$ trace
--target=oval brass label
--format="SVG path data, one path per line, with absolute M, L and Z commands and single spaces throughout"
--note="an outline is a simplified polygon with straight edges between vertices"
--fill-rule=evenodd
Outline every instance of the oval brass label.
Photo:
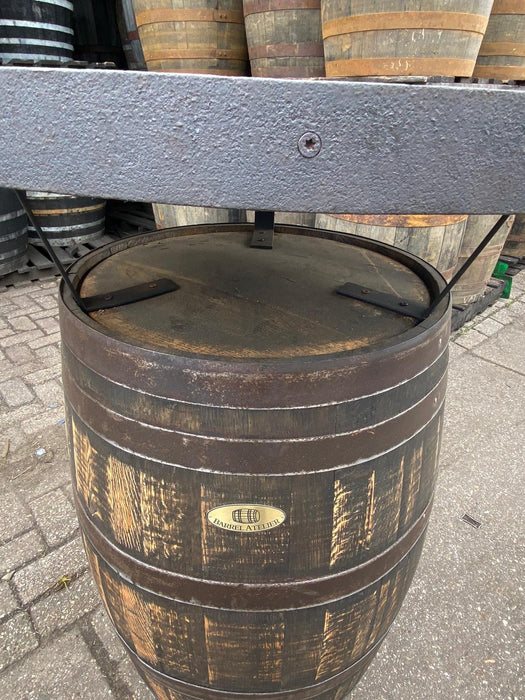
M 286 513 L 280 509 L 270 506 L 258 504 L 230 504 L 212 508 L 207 514 L 207 518 L 210 523 L 222 529 L 236 532 L 253 533 L 272 529 L 282 524 L 286 518 Z

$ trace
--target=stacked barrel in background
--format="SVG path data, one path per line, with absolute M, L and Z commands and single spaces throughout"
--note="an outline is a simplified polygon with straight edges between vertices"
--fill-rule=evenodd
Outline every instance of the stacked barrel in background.
M 105 201 L 96 198 L 27 191 L 27 198 L 33 214 L 52 246 L 63 246 L 95 240 L 103 235 L 105 230 Z M 29 224 L 29 239 L 33 244 L 40 245 L 41 241 L 35 229 Z
M 506 255 L 516 257 L 520 259 L 525 258 L 525 214 L 520 214 L 515 217 L 515 221 L 504 245 L 503 252 Z
M 27 259 L 27 243 L 28 239 L 27 226 L 27 217 L 16 195 L 12 190 L 0 188 L 0 275 L 4 275 L 14 271 L 23 266 Z
M 148 70 L 222 75 L 245 76 L 249 74 L 249 68 L 242 5 L 242 0 L 202 0 L 197 7 L 182 0 L 134 0 L 133 5 L 141 44 Z M 237 222 L 246 220 L 244 211 L 233 209 L 219 209 L 161 204 L 154 203 L 153 208 L 158 228 L 203 223 Z

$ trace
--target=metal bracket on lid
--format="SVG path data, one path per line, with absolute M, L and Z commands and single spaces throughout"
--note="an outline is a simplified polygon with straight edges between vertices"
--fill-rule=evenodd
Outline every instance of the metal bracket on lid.
M 152 281 L 110 292 L 82 298 L 82 301 L 86 311 L 90 312 L 117 307 L 155 297 L 170 292 L 178 290 L 180 286 L 171 280 L 166 278 L 161 278 Z
M 171 280 L 164 278 L 154 280 L 123 289 L 83 298 L 73 284 L 66 270 L 50 244 L 45 233 L 35 217 L 33 213 L 26 195 L 24 191 L 14 190 L 32 225 L 42 242 L 48 254 L 53 261 L 76 303 L 84 313 L 88 313 L 100 310 L 112 308 L 136 302 L 158 296 L 179 289 L 179 285 Z
M 274 227 L 275 213 L 272 211 L 255 211 L 255 218 L 254 231 L 250 246 L 253 248 L 273 249 Z
M 351 282 L 349 282 L 336 289 L 337 294 L 362 301 L 394 312 L 414 318 L 421 322 L 426 317 L 428 309 L 424 304 L 403 299 L 394 295 L 376 291 Z
M 362 301 L 422 321 L 430 315 L 439 304 L 449 293 L 454 286 L 468 269 L 483 250 L 490 242 L 509 217 L 503 214 L 489 231 L 484 238 L 457 272 L 432 301 L 428 307 L 422 304 L 366 288 L 362 286 L 349 282 L 336 289 L 337 294 Z

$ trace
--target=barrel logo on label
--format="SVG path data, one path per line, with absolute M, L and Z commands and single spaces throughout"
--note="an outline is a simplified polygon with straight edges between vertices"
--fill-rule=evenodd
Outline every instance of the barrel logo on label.
M 209 522 L 219 528 L 235 532 L 254 533 L 272 529 L 282 524 L 286 518 L 286 513 L 280 509 L 271 506 L 256 504 L 230 504 L 212 508 L 207 514 L 207 518 Z

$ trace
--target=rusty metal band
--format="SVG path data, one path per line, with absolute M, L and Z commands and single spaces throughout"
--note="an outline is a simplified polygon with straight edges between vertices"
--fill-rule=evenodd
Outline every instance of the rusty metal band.
M 167 73 L 181 73 L 185 74 L 189 72 L 195 74 L 229 76 L 247 76 L 247 55 L 246 60 L 234 62 L 243 64 L 237 69 L 233 67 L 223 68 L 212 67 L 202 68 L 196 68 L 192 65 L 190 69 L 187 65 L 185 65 L 178 67 L 166 67 L 163 65 L 155 65 L 160 62 L 152 61 L 148 62 L 148 69 L 151 71 L 158 70 Z
M 181 9 L 157 8 L 136 13 L 136 19 L 137 27 L 141 27 L 149 24 L 169 22 L 216 22 L 223 23 L 244 24 L 243 12 L 211 9 Z
M 475 68 L 473 75 L 473 77 L 486 78 L 492 78 L 502 80 L 525 80 L 525 65 L 518 66 L 512 65 L 493 65 L 487 64 L 483 65 L 478 63 Z
M 525 15 L 525 9 L 524 5 L 523 0 L 494 0 L 493 9 L 492 7 L 491 15 L 514 14 L 521 15 Z
M 389 452 L 401 445 L 425 427 L 441 410 L 445 396 L 446 376 L 442 379 L 436 388 L 423 400 L 404 413 L 381 424 L 347 434 L 310 439 L 284 440 L 226 440 L 155 428 L 133 420 L 111 411 L 86 395 L 65 375 L 63 379 L 65 394 L 79 417 L 98 435 L 124 450 L 167 464 L 173 464 L 174 454 L 184 454 L 184 464 L 175 464 L 180 468 L 230 474 L 285 475 L 316 473 L 346 468 Z
M 257 426 L 256 433 L 260 439 L 273 438 L 311 438 L 348 432 L 350 428 L 356 431 L 392 418 L 394 405 L 396 414 L 402 413 L 421 400 L 432 390 L 445 374 L 448 360 L 448 349 L 444 350 L 437 360 L 429 367 L 412 379 L 381 393 L 365 396 L 345 402 L 275 410 L 224 407 L 175 402 L 153 393 L 154 388 L 149 392 L 139 391 L 133 386 L 118 384 L 94 372 L 72 354 L 63 341 L 62 354 L 64 373 L 86 394 L 101 405 L 106 405 L 107 397 L 111 395 L 111 409 L 118 414 L 160 428 L 172 429 L 175 424 L 182 431 L 202 435 L 235 438 L 253 437 L 253 427 L 246 432 L 242 419 L 249 412 L 251 426 Z M 312 420 L 315 415 L 316 429 L 312 428 Z M 335 420 L 337 425 L 337 431 L 333 428 Z M 453 273 L 454 267 L 447 272 Z
M 317 370 L 306 362 L 273 367 L 267 363 L 266 372 L 259 371 L 258 365 L 252 366 L 242 363 L 202 362 L 151 352 L 146 349 L 126 344 L 89 325 L 82 319 L 64 309 L 61 302 L 61 324 L 63 341 L 74 355 L 93 371 L 118 383 L 126 384 L 131 376 L 136 377 L 136 389 L 156 387 L 156 391 L 166 398 L 208 405 L 243 408 L 249 405 L 253 408 L 292 408 L 311 404 L 314 395 L 317 404 L 340 402 L 383 391 L 408 380 L 429 367 L 440 355 L 448 341 L 449 319 L 448 313 L 429 330 L 427 337 L 422 333 L 404 347 L 400 344 L 397 352 L 359 355 L 355 364 L 348 359 L 340 366 L 320 363 Z M 143 368 L 146 362 L 148 366 L 148 378 L 144 377 Z M 302 381 L 292 381 L 300 376 Z
M 462 31 L 484 34 L 488 23 L 488 15 L 481 15 L 468 13 L 454 12 L 424 11 L 409 11 L 405 12 L 382 12 L 353 15 L 323 22 L 322 30 L 324 39 L 335 36 L 368 31 L 415 29 L 428 29 Z
M 140 674 L 148 681 L 148 679 L 193 700 L 294 700 L 314 700 L 323 694 L 342 685 L 367 667 L 377 652 L 386 635 L 382 636 L 362 657 L 345 670 L 314 685 L 288 690 L 264 693 L 247 693 L 218 690 L 202 686 L 198 686 L 179 680 L 161 672 L 154 668 L 138 656 L 136 652 L 130 647 L 117 630 L 119 637 L 125 646 Z
M 367 76 L 378 75 L 388 76 L 393 75 L 418 75 L 471 76 L 475 65 L 475 60 L 465 59 L 431 58 L 392 57 L 388 58 L 351 59 L 339 60 L 325 60 L 327 77 Z
M 349 222 L 371 226 L 396 227 L 437 227 L 459 223 L 467 219 L 469 215 L 419 215 L 415 214 L 401 215 L 368 215 L 346 214 L 333 214 L 332 216 Z
M 120 576 L 134 585 L 162 597 L 195 606 L 253 612 L 294 610 L 315 607 L 348 597 L 378 581 L 394 569 L 417 544 L 425 532 L 432 507 L 431 500 L 414 524 L 391 546 L 374 558 L 349 570 L 315 579 L 253 584 L 205 580 L 186 576 L 150 565 L 125 552 L 108 539 L 93 522 L 79 496 L 75 490 L 75 502 L 81 529 L 96 553 Z
M 443 277 L 447 282 L 447 284 L 451 280 L 453 276 L 457 266 L 455 265 L 450 268 L 444 269 L 440 269 L 440 272 Z
M 316 684 L 295 689 L 264 693 L 246 693 L 231 691 L 225 691 L 191 684 L 169 676 L 154 668 L 138 656 L 117 630 L 120 639 L 126 648 L 139 672 L 146 680 L 150 679 L 154 682 L 193 700 L 293 700 L 314 700 L 324 693 L 337 688 L 366 668 L 376 654 L 386 635 L 384 635 L 357 661 L 343 671 Z
M 32 211 L 34 215 L 47 216 L 78 214 L 81 214 L 86 212 L 104 209 L 106 203 L 101 203 L 96 205 L 84 207 L 75 207 L 73 208 L 65 207 L 61 209 L 45 209 L 39 210 L 33 209 Z
M 259 67 L 257 63 L 252 63 L 251 68 L 252 77 L 265 78 L 291 78 L 295 79 L 318 78 L 325 77 L 324 60 L 320 59 L 318 65 L 274 66 L 263 65 Z
M 320 0 L 244 0 L 243 4 L 244 16 L 261 13 L 269 12 L 293 10 L 318 10 L 320 13 Z
M 248 47 L 248 52 L 251 59 L 291 57 L 324 57 L 324 51 L 322 43 L 280 43 L 278 44 L 254 45 Z
M 178 59 L 216 59 L 247 60 L 248 55 L 246 48 L 232 49 L 227 50 L 208 47 L 204 49 L 178 49 L 170 47 L 162 50 L 150 50 L 146 47 L 143 48 L 145 59 L 147 61 Z
M 493 42 L 489 43 L 483 42 L 480 49 L 479 56 L 497 56 L 495 55 L 508 56 L 525 57 L 525 43 L 509 42 Z M 525 15 L 525 7 L 524 9 L 524 17 Z

